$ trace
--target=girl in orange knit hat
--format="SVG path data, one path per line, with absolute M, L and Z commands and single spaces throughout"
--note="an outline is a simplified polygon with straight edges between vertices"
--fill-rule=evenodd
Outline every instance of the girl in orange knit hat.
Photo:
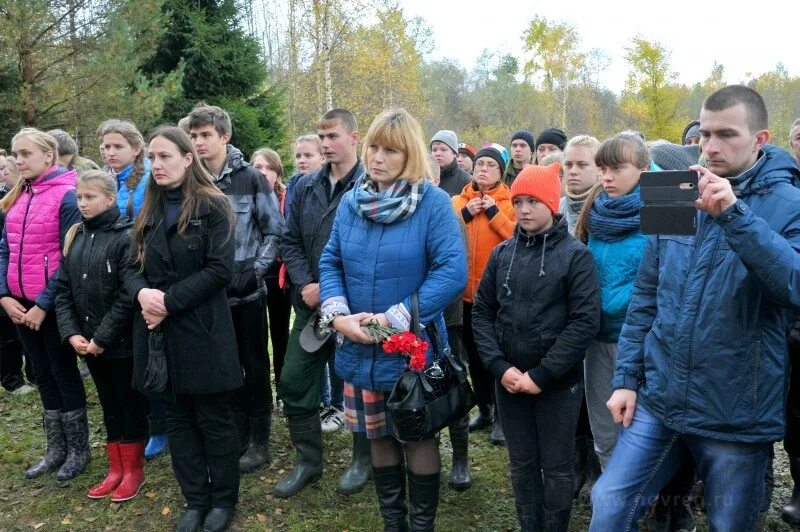
M 523 531 L 548 530 L 567 532 L 571 509 L 575 471 L 573 465 L 574 439 L 582 398 L 582 363 L 588 344 L 597 333 L 600 322 L 600 298 L 596 271 L 590 251 L 569 233 L 566 221 L 559 213 L 560 195 L 559 165 L 531 166 L 522 170 L 510 189 L 517 222 L 515 234 L 493 250 L 476 293 L 472 316 L 474 335 L 483 364 L 497 381 L 495 395 L 500 421 L 506 437 L 512 483 L 519 522 Z

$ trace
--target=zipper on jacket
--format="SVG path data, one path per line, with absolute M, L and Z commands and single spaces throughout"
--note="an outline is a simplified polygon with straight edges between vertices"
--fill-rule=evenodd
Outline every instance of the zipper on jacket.
M 30 181 L 26 181 L 24 186 L 25 190 L 29 195 L 23 220 L 20 241 L 18 261 L 18 281 L 21 295 L 24 299 L 28 300 L 23 287 L 23 250 L 28 216 L 33 197 L 33 190 Z
M 45 286 L 48 284 L 49 280 L 49 256 L 45 254 L 44 259 L 44 270 Z
M 107 273 L 110 274 L 112 273 L 110 262 L 110 261 L 108 258 L 106 261 L 107 271 Z

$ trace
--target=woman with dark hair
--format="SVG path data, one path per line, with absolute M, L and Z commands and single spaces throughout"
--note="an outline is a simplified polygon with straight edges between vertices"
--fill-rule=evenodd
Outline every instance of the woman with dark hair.
M 231 314 L 225 291 L 233 275 L 234 251 L 233 214 L 227 197 L 216 188 L 201 164 L 188 135 L 177 127 L 163 126 L 152 135 L 149 148 L 153 182 L 147 189 L 133 232 L 133 259 L 126 272 L 125 287 L 138 309 L 134 321 L 134 384 L 140 391 L 153 394 L 146 386 L 145 371 L 150 353 L 149 342 L 163 338 L 168 380 L 166 390 L 157 394 L 165 409 L 173 468 L 188 506 L 178 525 L 178 531 L 193 531 L 202 526 L 204 530 L 224 530 L 232 519 L 238 497 L 239 477 L 239 442 L 231 404 L 232 392 L 243 384 Z
M 336 352 L 336 372 L 344 381 L 346 427 L 353 432 L 365 433 L 370 443 L 372 470 L 385 530 L 433 530 L 439 499 L 440 459 L 438 446 L 434 438 L 413 442 L 400 442 L 394 437 L 390 418 L 386 414 L 386 399 L 406 367 L 403 357 L 387 354 L 362 327 L 372 321 L 384 326 L 406 331 L 411 328 L 414 292 L 418 294 L 418 321 L 422 324 L 435 323 L 445 342 L 446 334 L 443 312 L 448 304 L 465 289 L 467 275 L 466 258 L 459 224 L 447 193 L 433 186 L 426 178 L 430 173 L 426 151 L 419 123 L 404 109 L 385 111 L 375 119 L 364 140 L 362 157 L 368 171 L 343 198 L 337 213 L 330 238 L 320 260 L 320 293 L 322 322 L 336 330 L 344 340 Z M 410 503 L 410 524 L 406 519 L 406 479 Z M 430 348 L 426 356 L 429 362 L 433 354 Z
M 275 376 L 275 384 L 279 380 L 288 345 L 290 323 L 291 305 L 290 292 L 286 286 L 286 269 L 282 261 L 277 260 L 266 274 L 267 294 L 267 309 L 268 323 L 272 346 L 273 367 Z M 260 148 L 253 153 L 250 163 L 263 175 L 274 191 L 279 203 L 281 214 L 285 216 L 287 200 L 287 189 L 284 183 L 284 170 L 279 154 L 270 148 Z

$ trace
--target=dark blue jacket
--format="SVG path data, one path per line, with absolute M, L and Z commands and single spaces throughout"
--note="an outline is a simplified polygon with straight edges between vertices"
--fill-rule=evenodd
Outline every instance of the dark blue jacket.
M 384 313 L 392 306 L 402 303 L 406 310 L 411 310 L 410 295 L 418 291 L 420 322 L 423 326 L 433 321 L 437 323 L 442 339 L 446 342 L 446 330 L 442 313 L 451 301 L 465 289 L 467 274 L 466 256 L 460 227 L 448 194 L 425 181 L 421 199 L 414 213 L 406 219 L 390 224 L 377 223 L 360 216 L 351 203 L 352 190 L 345 194 L 336 215 L 329 241 L 322 254 L 319 265 L 322 302 L 335 297 L 345 297 L 351 313 Z M 406 366 L 404 357 L 394 354 L 385 354 L 378 345 L 356 344 L 345 338 L 343 345 L 336 350 L 336 372 L 344 380 L 358 387 L 390 392 Z
M 695 237 L 669 236 L 652 237 L 640 265 L 631 302 L 620 339 L 613 387 L 638 390 L 638 401 L 671 428 L 679 432 L 723 440 L 745 442 L 770 442 L 783 439 L 789 366 L 787 338 L 794 314 L 800 307 L 800 191 L 796 186 L 800 179 L 800 169 L 784 150 L 766 145 L 754 167 L 732 181 L 740 199 L 716 220 L 698 210 L 698 232 Z

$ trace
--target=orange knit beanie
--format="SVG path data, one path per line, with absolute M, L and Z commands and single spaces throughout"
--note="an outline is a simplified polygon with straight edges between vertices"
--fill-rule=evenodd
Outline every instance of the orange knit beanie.
M 518 174 L 511 187 L 511 197 L 512 203 L 516 196 L 524 195 L 532 197 L 536 199 L 547 206 L 555 216 L 559 211 L 561 191 L 560 168 L 560 163 L 553 163 L 547 166 L 527 166 Z

